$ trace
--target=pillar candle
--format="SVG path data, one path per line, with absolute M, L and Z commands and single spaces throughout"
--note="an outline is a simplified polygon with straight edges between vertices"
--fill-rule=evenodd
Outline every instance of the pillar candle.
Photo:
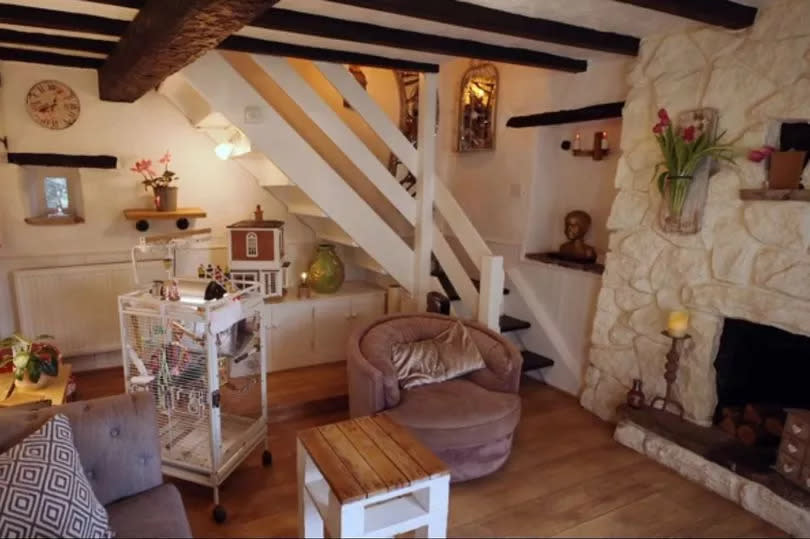
M 669 335 L 673 337 L 684 337 L 687 333 L 689 322 L 689 313 L 684 311 L 674 311 L 669 314 L 667 328 Z

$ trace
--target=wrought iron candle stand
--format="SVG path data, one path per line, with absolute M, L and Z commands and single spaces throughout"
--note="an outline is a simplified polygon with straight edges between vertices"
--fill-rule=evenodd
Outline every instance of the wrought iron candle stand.
M 666 409 L 671 406 L 677 409 L 679 417 L 683 418 L 684 412 L 684 408 L 682 404 L 674 398 L 673 394 L 681 357 L 685 354 L 688 343 L 692 337 L 688 334 L 681 336 L 673 336 L 667 331 L 663 331 L 662 334 L 672 339 L 672 345 L 669 351 L 666 355 L 667 360 L 665 367 L 666 392 L 664 397 L 659 396 L 654 398 L 650 406 L 664 411 L 670 411 Z M 659 402 L 661 406 L 656 407 Z

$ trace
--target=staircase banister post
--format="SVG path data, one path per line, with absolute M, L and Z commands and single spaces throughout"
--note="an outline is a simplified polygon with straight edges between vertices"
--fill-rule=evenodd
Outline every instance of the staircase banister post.
M 433 212 L 435 196 L 436 173 L 435 169 L 436 157 L 436 145 L 435 120 L 437 112 L 438 78 L 436 73 L 424 73 L 420 75 L 419 90 L 418 163 L 417 177 L 421 179 L 417 188 L 416 202 L 417 209 L 414 244 L 414 282 L 417 311 L 427 311 L 427 297 L 431 284 L 430 271 L 434 229 Z
M 495 331 L 500 331 L 499 323 L 505 278 L 503 264 L 503 257 L 489 255 L 481 257 L 481 268 L 478 313 L 478 321 Z

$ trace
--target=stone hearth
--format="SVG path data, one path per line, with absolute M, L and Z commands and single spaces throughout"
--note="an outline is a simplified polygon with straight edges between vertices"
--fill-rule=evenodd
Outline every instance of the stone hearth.
M 672 469 L 681 475 L 738 504 L 752 513 L 793 535 L 800 537 L 810 537 L 810 495 L 785 480 L 774 471 L 757 469 L 745 465 L 745 458 L 740 458 L 740 465 L 732 459 L 712 457 L 712 449 L 723 446 L 736 447 L 736 443 L 719 430 L 701 427 L 680 420 L 673 415 L 648 410 L 642 411 L 624 410 L 627 414 L 619 423 L 614 434 L 616 441 L 647 456 Z
M 663 371 L 669 340 L 660 335 L 668 310 L 683 309 L 691 311 L 694 348 L 682 361 L 676 391 L 690 421 L 710 426 L 717 402 L 714 362 L 724 318 L 735 318 L 773 326 L 801 335 L 810 335 L 810 203 L 740 201 L 739 189 L 761 187 L 766 175 L 764 166 L 738 157 L 736 168 L 724 167 L 711 178 L 702 231 L 696 235 L 680 236 L 663 233 L 656 222 L 661 198 L 650 180 L 659 155 L 651 130 L 658 107 L 666 107 L 673 117 L 685 110 L 708 106 L 719 110 L 720 128 L 742 152 L 765 143 L 766 132 L 774 119 L 810 119 L 810 2 L 803 0 L 774 0 L 763 7 L 753 28 L 737 32 L 698 26 L 687 32 L 644 39 L 639 58 L 629 76 L 631 88 L 623 114 L 622 153 L 615 184 L 619 191 L 607 226 L 611 229 L 610 248 L 592 332 L 590 357 L 581 404 L 605 419 L 615 419 L 615 412 L 635 377 L 642 379 L 647 398 L 664 393 Z

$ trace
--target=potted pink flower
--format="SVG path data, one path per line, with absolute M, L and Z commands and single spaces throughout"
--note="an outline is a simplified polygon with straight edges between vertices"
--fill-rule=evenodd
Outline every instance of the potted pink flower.
M 724 133 L 716 135 L 711 128 L 711 122 L 698 116 L 697 123 L 675 128 L 666 110 L 662 108 L 658 113 L 659 122 L 652 128 L 664 160 L 656 165 L 653 178 L 664 200 L 664 211 L 662 217 L 662 226 L 667 232 L 697 233 L 700 210 L 690 211 L 687 216 L 685 210 L 694 182 L 696 171 L 705 160 L 711 158 L 733 163 L 733 151 L 731 146 L 721 143 Z
M 61 354 L 57 348 L 51 344 L 42 341 L 52 339 L 49 335 L 40 335 L 32 339 L 26 338 L 18 334 L 0 340 L 0 366 L 12 365 L 15 386 L 22 388 L 38 389 L 44 387 L 49 383 L 50 379 L 58 376 L 59 364 Z
M 175 181 L 180 179 L 173 171 L 167 169 L 171 160 L 171 155 L 168 150 L 159 160 L 159 163 L 164 166 L 164 171 L 158 175 L 152 167 L 152 161 L 147 159 L 137 160 L 131 170 L 142 175 L 144 179 L 142 181 L 145 190 L 151 188 L 153 193 L 155 206 L 158 211 L 173 211 L 177 209 L 177 194 L 178 188 L 170 184 Z

